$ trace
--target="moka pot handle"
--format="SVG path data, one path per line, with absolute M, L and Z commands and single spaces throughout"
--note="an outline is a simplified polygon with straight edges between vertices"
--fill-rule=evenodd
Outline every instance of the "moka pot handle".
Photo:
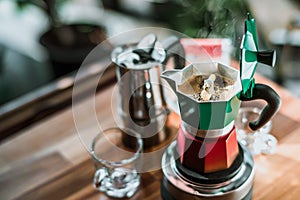
M 249 123 L 249 127 L 253 130 L 256 130 L 264 126 L 274 115 L 278 110 L 281 104 L 281 100 L 278 94 L 270 87 L 266 85 L 262 84 L 255 84 L 254 88 L 253 89 L 253 96 L 250 98 L 243 97 L 241 94 L 240 100 L 244 101 L 248 101 L 260 99 L 264 100 L 268 103 L 267 104 L 263 109 L 258 119 L 258 120 Z

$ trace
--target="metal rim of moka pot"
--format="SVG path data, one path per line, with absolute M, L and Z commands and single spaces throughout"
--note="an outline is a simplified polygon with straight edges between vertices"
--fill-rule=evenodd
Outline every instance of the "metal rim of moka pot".
M 195 137 L 202 138 L 218 138 L 218 137 L 226 135 L 233 129 L 234 125 L 234 121 L 231 122 L 223 128 L 221 129 L 204 130 L 200 130 L 194 127 L 183 121 L 182 120 L 182 124 L 181 128 L 185 131 L 183 132 L 187 132 Z

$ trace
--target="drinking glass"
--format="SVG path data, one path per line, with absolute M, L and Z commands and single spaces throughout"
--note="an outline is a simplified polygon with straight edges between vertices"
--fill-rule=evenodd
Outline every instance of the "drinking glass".
M 267 154 L 271 154 L 275 152 L 277 144 L 277 139 L 272 135 L 270 133 L 272 126 L 272 122 L 270 121 L 261 128 L 255 131 L 251 130 L 249 126 L 249 122 L 257 120 L 262 110 L 256 107 L 243 107 L 241 108 L 240 108 L 238 116 L 235 121 L 235 126 L 236 128 L 238 141 L 247 147 L 253 155 L 262 154 L 260 153 Z
M 127 197 L 129 198 L 133 196 L 137 190 L 140 184 L 140 175 L 139 173 L 142 166 L 141 154 L 143 146 L 141 136 L 137 133 L 129 129 L 109 128 L 96 135 L 91 144 L 91 153 L 96 169 L 94 177 L 94 187 L 98 190 L 103 192 L 112 197 L 119 198 Z M 125 139 L 126 133 L 132 137 L 130 141 L 130 146 L 126 145 Z

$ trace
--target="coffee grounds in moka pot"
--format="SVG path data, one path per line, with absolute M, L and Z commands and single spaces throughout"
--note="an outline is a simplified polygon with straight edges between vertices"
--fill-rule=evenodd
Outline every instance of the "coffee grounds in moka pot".
M 190 95 L 195 99 L 199 101 L 212 101 L 225 100 L 226 98 L 230 93 L 233 89 L 234 82 L 232 79 L 222 76 L 218 74 L 211 74 L 209 75 L 199 75 L 193 76 L 187 81 L 178 87 L 179 90 L 184 93 Z

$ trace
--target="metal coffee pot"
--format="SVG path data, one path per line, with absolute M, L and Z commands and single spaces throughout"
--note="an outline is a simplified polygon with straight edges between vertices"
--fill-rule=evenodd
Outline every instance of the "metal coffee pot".
M 234 121 L 238 114 L 241 102 L 259 99 L 265 100 L 267 104 L 264 108 L 257 121 L 250 122 L 249 129 L 257 130 L 269 121 L 278 110 L 281 102 L 277 93 L 270 87 L 264 84 L 255 84 L 254 73 L 258 63 L 274 66 L 274 51 L 259 51 L 258 46 L 254 19 L 249 16 L 245 23 L 245 34 L 242 41 L 241 49 L 240 72 L 234 68 L 217 62 L 203 63 L 193 63 L 180 70 L 166 70 L 161 75 L 169 84 L 177 96 L 181 119 L 182 121 L 178 130 L 177 141 L 173 142 L 166 151 L 162 160 L 163 177 L 162 186 L 162 197 L 166 200 L 189 199 L 222 199 L 247 200 L 251 199 L 254 174 L 254 161 L 248 149 L 238 143 Z
M 132 44 L 126 44 L 115 48 L 112 53 L 112 60 L 116 67 L 118 83 L 118 89 L 119 93 L 118 100 L 118 112 L 122 126 L 132 129 L 138 132 L 143 136 L 144 148 L 152 147 L 157 145 L 167 138 L 167 136 L 164 130 L 165 123 L 169 110 L 166 105 L 163 89 L 161 85 L 160 73 L 167 68 L 164 68 L 171 57 L 174 61 L 174 68 L 180 69 L 184 67 L 185 63 L 185 55 L 184 50 L 177 37 L 173 36 L 168 38 L 161 42 L 158 41 L 156 35 L 150 34 L 142 38 L 138 43 Z M 130 142 L 130 136 L 126 139 L 129 144 Z

